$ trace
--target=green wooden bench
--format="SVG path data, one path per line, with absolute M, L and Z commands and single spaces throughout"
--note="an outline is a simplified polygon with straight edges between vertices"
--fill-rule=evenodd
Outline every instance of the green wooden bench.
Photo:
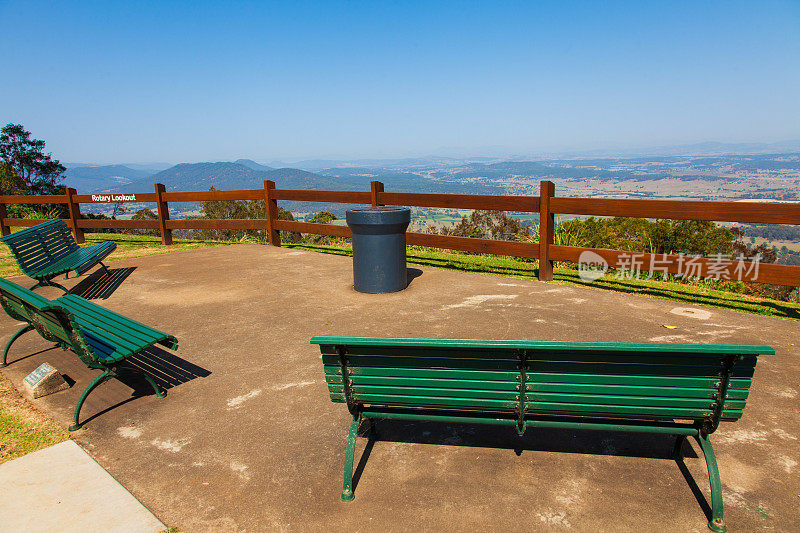
M 68 292 L 66 288 L 51 280 L 57 276 L 73 271 L 79 276 L 98 264 L 105 268 L 101 261 L 116 249 L 116 243 L 109 241 L 86 247 L 79 247 L 63 220 L 54 219 L 49 221 L 15 232 L 0 239 L 8 245 L 18 265 L 26 275 L 38 281 L 31 289 L 43 286 L 54 286 Z
M 45 339 L 56 343 L 64 349 L 70 349 L 90 368 L 102 370 L 101 374 L 88 385 L 80 397 L 74 411 L 74 422 L 69 428 L 70 432 L 80 428 L 79 417 L 81 408 L 90 392 L 104 381 L 126 372 L 141 374 L 153 388 L 157 397 L 162 398 L 165 394 L 148 373 L 125 363 L 126 359 L 158 343 L 171 349 L 177 349 L 178 344 L 176 338 L 97 305 L 76 295 L 67 294 L 51 301 L 32 291 L 0 277 L 0 304 L 10 317 L 26 324 L 12 336 L 5 347 L 0 367 L 7 366 L 7 354 L 12 343 L 23 334 L 34 329 Z
M 709 437 L 722 421 L 736 421 L 742 416 L 758 354 L 775 354 L 770 346 L 748 345 L 568 342 L 506 340 L 422 339 L 314 336 L 310 343 L 319 345 L 331 401 L 345 403 L 353 417 L 347 442 L 342 500 L 353 500 L 352 471 L 355 440 L 361 419 L 394 419 L 473 423 L 513 426 L 521 436 L 527 428 L 559 428 L 654 433 L 676 436 L 675 454 L 679 457 L 687 436 L 696 437 L 705 457 L 711 485 L 712 511 L 709 527 L 715 531 L 725 531 L 720 477 Z

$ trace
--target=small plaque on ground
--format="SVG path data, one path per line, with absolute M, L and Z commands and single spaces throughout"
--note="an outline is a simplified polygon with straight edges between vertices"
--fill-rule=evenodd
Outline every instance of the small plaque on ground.
M 47 363 L 43 363 L 23 379 L 23 384 L 24 388 L 33 398 L 37 398 L 69 388 L 68 384 L 60 373 L 53 367 Z

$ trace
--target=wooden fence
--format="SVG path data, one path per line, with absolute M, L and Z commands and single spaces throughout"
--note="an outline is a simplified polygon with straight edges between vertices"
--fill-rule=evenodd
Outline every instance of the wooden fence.
M 539 259 L 539 280 L 553 280 L 553 261 L 578 262 L 584 252 L 593 252 L 613 267 L 623 264 L 645 271 L 655 271 L 730 279 L 800 287 L 800 267 L 678 255 L 654 254 L 554 245 L 555 214 L 607 216 L 718 221 L 745 223 L 800 224 L 800 203 L 782 203 L 577 198 L 555 196 L 555 185 L 547 180 L 540 183 L 540 196 L 436 194 L 386 192 L 381 182 L 372 181 L 370 191 L 328 191 L 277 189 L 273 181 L 265 181 L 263 189 L 181 192 L 166 192 L 164 184 L 155 184 L 154 193 L 79 195 L 75 189 L 67 188 L 64 195 L 36 196 L 0 196 L 0 233 L 7 236 L 11 226 L 29 226 L 37 224 L 42 220 L 8 218 L 6 204 L 68 204 L 69 219 L 64 221 L 71 227 L 78 242 L 84 242 L 84 229 L 151 229 L 159 231 L 164 245 L 172 245 L 172 230 L 205 229 L 253 229 L 266 231 L 270 244 L 280 246 L 280 231 L 307 233 L 343 237 L 352 236 L 347 226 L 277 220 L 277 200 L 294 201 L 445 208 L 493 210 L 540 213 L 540 242 L 532 243 L 449 236 L 410 232 L 406 235 L 408 244 L 437 248 Z M 266 219 L 169 219 L 169 203 L 223 200 L 262 200 L 266 201 Z M 80 218 L 80 203 L 156 203 L 158 217 L 154 220 L 101 220 Z

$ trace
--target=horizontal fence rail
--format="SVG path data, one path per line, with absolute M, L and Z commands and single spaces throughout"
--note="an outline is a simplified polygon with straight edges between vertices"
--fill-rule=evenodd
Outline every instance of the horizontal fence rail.
M 28 196 L 0 196 L 0 233 L 8 235 L 12 226 L 33 226 L 44 220 L 12 218 L 7 217 L 7 204 L 67 204 L 69 216 L 65 221 L 72 229 L 78 242 L 84 242 L 83 230 L 104 229 L 135 229 L 158 230 L 164 245 L 172 244 L 172 230 L 264 230 L 271 245 L 280 246 L 280 231 L 350 238 L 352 234 L 347 226 L 278 220 L 278 200 L 373 205 L 394 205 L 539 213 L 541 242 L 520 242 L 408 232 L 407 243 L 411 245 L 497 255 L 539 259 L 539 280 L 552 281 L 553 261 L 583 263 L 587 253 L 610 266 L 625 264 L 633 270 L 682 274 L 690 267 L 692 276 L 721 278 L 800 287 L 800 267 L 678 255 L 644 253 L 555 245 L 554 241 L 555 215 L 559 214 L 779 224 L 800 224 L 800 203 L 782 203 L 620 199 L 556 197 L 553 182 L 541 181 L 539 196 L 411 193 L 385 192 L 382 182 L 372 181 L 370 191 L 336 191 L 277 189 L 273 181 L 265 181 L 262 189 L 167 192 L 164 184 L 154 184 L 154 193 L 80 194 L 68 187 L 64 195 Z M 266 200 L 266 210 L 264 219 L 169 219 L 169 202 L 226 201 L 230 200 Z M 158 218 L 147 220 L 102 220 L 81 218 L 80 203 L 156 203 Z

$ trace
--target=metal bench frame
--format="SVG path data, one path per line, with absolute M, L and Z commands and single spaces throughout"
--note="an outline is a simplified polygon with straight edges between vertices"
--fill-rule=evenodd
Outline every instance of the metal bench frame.
M 9 348 L 20 336 L 29 331 L 36 330 L 42 338 L 55 343 L 63 349 L 73 351 L 87 367 L 102 370 L 101 374 L 92 380 L 81 395 L 75 407 L 73 424 L 67 428 L 72 432 L 83 426 L 79 421 L 80 411 L 88 395 L 98 386 L 105 381 L 125 373 L 139 374 L 149 383 L 158 398 L 162 398 L 166 395 L 148 372 L 125 363 L 126 359 L 158 343 L 172 349 L 177 349 L 178 343 L 175 337 L 153 329 L 92 303 L 78 296 L 69 294 L 52 301 L 0 277 L 0 305 L 11 318 L 27 324 L 13 334 L 5 346 L 0 367 L 6 367 Z M 111 349 L 121 336 L 134 335 L 135 331 L 139 337 L 133 349 L 128 348 L 123 355 L 103 357 L 98 351 L 97 346 L 103 345 Z M 98 322 L 94 315 L 102 315 L 106 322 L 99 327 L 89 327 L 89 323 Z M 87 312 L 80 311 L 83 306 Z
M 370 422 L 370 433 L 374 432 L 373 419 L 394 419 L 512 426 L 521 437 L 527 428 L 553 428 L 665 434 L 676 436 L 673 452 L 676 459 L 683 459 L 682 449 L 687 437 L 695 437 L 704 455 L 708 471 L 712 498 L 712 514 L 708 526 L 714 532 L 725 532 L 721 483 L 716 458 L 709 438 L 723 419 L 735 419 L 727 410 L 728 390 L 736 363 L 758 354 L 775 354 L 770 346 L 738 345 L 703 345 L 639 343 L 586 343 L 519 341 L 496 341 L 461 339 L 410 339 L 316 336 L 310 342 L 321 346 L 332 401 L 344 401 L 352 417 L 346 446 L 342 500 L 351 501 L 354 497 L 352 476 L 355 443 L 360 423 L 365 419 Z M 714 390 L 710 402 L 700 415 L 680 419 L 669 417 L 654 418 L 613 413 L 564 413 L 547 412 L 536 408 L 537 402 L 527 399 L 537 375 L 531 371 L 531 363 L 538 354 L 583 349 L 586 354 L 628 352 L 635 364 L 637 352 L 651 358 L 659 352 L 685 357 L 694 354 L 705 357 L 710 353 L 719 358 L 719 368 L 711 378 Z M 353 346 L 364 347 L 413 349 L 422 347 L 430 352 L 449 350 L 459 347 L 472 350 L 504 348 L 517 359 L 517 392 L 513 407 L 509 404 L 506 409 L 456 408 L 438 408 L 425 403 L 423 399 L 417 404 L 404 400 L 402 405 L 378 401 L 372 404 L 361 400 L 353 385 L 352 372 L 359 367 L 353 364 L 349 353 Z M 328 373 L 336 366 L 335 374 Z M 739 400 L 742 410 L 745 403 Z M 486 343 L 496 343 L 490 348 Z
M 62 219 L 55 219 L 15 232 L 0 239 L 8 245 L 20 269 L 28 276 L 38 281 L 30 290 L 45 286 L 52 286 L 68 292 L 66 288 L 51 280 L 61 274 L 65 274 L 65 280 L 72 270 L 79 276 L 99 264 L 107 273 L 107 268 L 101 261 L 116 249 L 116 243 L 109 241 L 85 247 L 79 247 L 65 223 Z

